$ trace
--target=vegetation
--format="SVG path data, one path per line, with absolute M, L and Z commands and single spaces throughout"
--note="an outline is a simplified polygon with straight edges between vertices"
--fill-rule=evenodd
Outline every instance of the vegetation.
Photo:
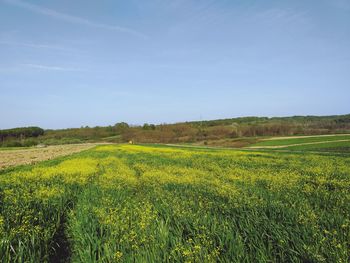
M 4 139 L 11 137 L 18 138 L 25 137 L 23 138 L 30 137 L 37 137 L 44 134 L 44 130 L 38 127 L 27 127 L 23 128 L 17 128 L 4 130 L 0 130 L 0 140 L 6 140 Z
M 320 136 L 307 136 L 285 137 L 280 137 L 263 139 L 256 143 L 249 146 L 249 148 L 267 149 L 271 150 L 275 149 L 279 150 L 298 151 L 314 151 L 323 152 L 327 151 L 334 152 L 350 152 L 350 135 L 322 135 Z
M 0 130 L 0 145 L 4 147 L 23 146 L 28 146 L 35 145 L 36 141 L 27 138 L 35 138 L 40 136 L 44 134 L 44 130 L 42 128 L 36 127 L 24 127 L 22 128 L 16 128 L 12 129 Z
M 349 140 L 350 142 L 350 135 L 340 135 L 332 136 L 334 135 L 331 135 L 327 136 L 311 136 L 291 138 L 287 137 L 288 138 L 276 138 L 266 139 L 259 142 L 253 145 L 254 146 L 287 146 L 293 144 L 317 143 L 321 142 L 338 141 L 342 141 Z
M 298 154 L 271 152 L 248 152 L 232 150 L 189 149 L 161 146 L 109 145 L 99 147 L 73 156 L 45 162 L 35 166 L 27 166 L 3 171 L 0 176 L 0 256 L 2 262 L 40 262 L 60 260 L 75 262 L 302 262 L 350 262 L 350 177 L 349 156 L 328 154 L 318 155 L 310 153 Z
M 284 149 L 290 150 L 299 151 L 308 151 L 327 152 L 341 152 L 350 153 L 350 139 L 349 141 L 343 142 L 328 142 L 320 144 L 301 145 L 289 146 Z
M 233 139 L 239 139 L 240 143 L 233 144 L 233 146 L 246 146 L 248 142 L 246 138 L 270 136 L 312 135 L 319 134 L 345 133 L 350 132 L 350 115 L 342 115 L 338 116 L 322 116 L 324 117 L 311 116 L 301 117 L 301 116 L 278 118 L 256 117 L 248 117 L 219 120 L 181 123 L 165 125 L 156 125 L 154 129 L 150 130 L 141 129 L 140 127 L 132 127 L 121 134 L 124 141 L 132 140 L 137 142 L 160 143 L 191 143 L 202 142 L 205 144 L 212 142 L 220 143 L 229 140 L 229 146 Z
M 246 117 L 220 120 L 206 121 L 198 121 L 172 124 L 163 124 L 157 125 L 151 124 L 147 124 L 136 126 L 131 126 L 124 122 L 118 123 L 113 126 L 101 127 L 85 127 L 69 129 L 55 130 L 45 130 L 44 134 L 39 134 L 39 137 L 35 136 L 14 137 L 2 139 L 1 144 L 3 147 L 10 146 L 29 146 L 37 144 L 55 145 L 60 144 L 91 142 L 113 142 L 118 143 L 131 141 L 139 143 L 197 143 L 207 145 L 217 145 L 233 147 L 242 147 L 256 142 L 255 137 L 278 136 L 305 135 L 344 133 L 350 133 L 350 115 L 340 115 L 338 116 L 301 116 L 277 118 L 257 117 Z

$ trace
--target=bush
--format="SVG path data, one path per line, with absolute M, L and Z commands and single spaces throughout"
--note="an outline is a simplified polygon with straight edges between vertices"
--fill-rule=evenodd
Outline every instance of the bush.
M 22 147 L 22 143 L 20 141 L 16 141 L 13 140 L 9 141 L 4 141 L 1 146 L 4 147 Z
M 33 146 L 38 144 L 39 143 L 35 140 L 31 139 L 27 140 L 26 140 L 22 142 L 22 146 L 24 147 L 28 147 Z

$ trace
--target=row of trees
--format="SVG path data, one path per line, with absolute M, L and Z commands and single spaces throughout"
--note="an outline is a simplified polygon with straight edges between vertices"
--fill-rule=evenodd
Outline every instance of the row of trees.
M 41 135 L 44 135 L 44 131 L 42 128 L 38 127 L 23 127 L 21 128 L 16 128 L 12 129 L 0 130 L 0 141 L 2 142 L 9 139 L 24 139 L 32 137 L 37 137 Z
M 280 118 L 254 117 L 249 117 L 219 120 L 156 125 L 152 124 L 146 124 L 134 126 L 130 125 L 125 122 L 116 123 L 115 125 L 103 127 L 85 127 L 69 129 L 55 130 L 44 130 L 38 127 L 19 128 L 6 130 L 0 130 L 0 142 L 4 145 L 10 141 L 14 141 L 23 143 L 27 140 L 35 140 L 31 143 L 57 144 L 66 143 L 75 143 L 91 141 L 125 142 L 132 141 L 143 143 L 181 143 L 203 141 L 225 140 L 231 138 L 267 136 L 304 135 L 321 134 L 350 132 L 350 115 L 345 115 L 341 116 L 328 116 L 324 117 L 312 116 L 300 116 Z
M 145 124 L 142 126 L 130 127 L 122 132 L 122 137 L 123 141 L 132 140 L 138 142 L 155 142 L 164 143 L 191 142 L 245 137 L 268 136 L 312 135 L 317 134 L 325 134 L 350 132 L 350 115 L 342 116 L 317 117 L 309 116 L 301 116 L 282 118 L 250 117 L 232 119 L 197 122 L 192 122 L 173 124 L 165 124 L 159 125 Z

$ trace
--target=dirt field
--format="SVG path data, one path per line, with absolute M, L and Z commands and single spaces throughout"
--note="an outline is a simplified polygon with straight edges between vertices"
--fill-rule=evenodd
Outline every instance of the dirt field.
M 64 145 L 50 146 L 42 148 L 36 148 L 9 150 L 0 151 L 0 169 L 3 169 L 12 166 L 27 164 L 33 164 L 41 161 L 48 160 L 61 156 L 68 155 L 89 149 L 96 146 L 98 144 L 75 144 L 73 145 Z

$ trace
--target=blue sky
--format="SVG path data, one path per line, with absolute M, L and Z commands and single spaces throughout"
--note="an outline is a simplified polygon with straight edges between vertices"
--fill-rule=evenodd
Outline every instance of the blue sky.
M 35 125 L 47 128 L 59 128 L 104 125 L 125 121 L 132 124 L 174 122 L 190 120 L 223 118 L 252 115 L 259 116 L 314 115 L 350 114 L 350 0 L 293 0 L 288 1 L 216 0 L 74 0 L 0 0 L 0 128 Z

